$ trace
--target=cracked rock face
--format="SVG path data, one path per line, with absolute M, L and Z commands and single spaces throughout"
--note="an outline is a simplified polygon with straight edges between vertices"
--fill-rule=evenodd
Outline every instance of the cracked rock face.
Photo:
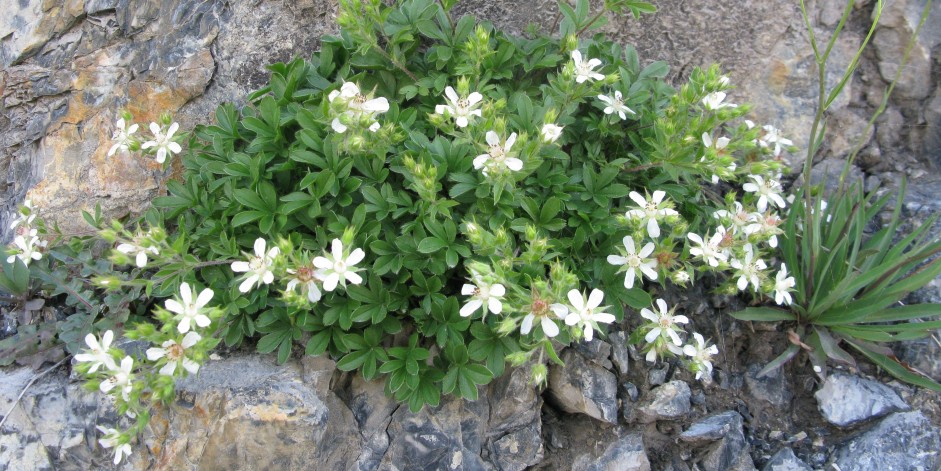
M 541 400 L 527 383 L 528 369 L 513 370 L 481 392 L 480 399 L 473 403 L 447 396 L 438 408 L 427 407 L 415 415 L 384 394 L 382 382 L 367 382 L 356 376 L 340 382 L 333 360 L 309 357 L 277 366 L 272 358 L 242 355 L 207 363 L 198 374 L 179 383 L 177 403 L 165 410 L 155 412 L 149 429 L 134 446 L 134 453 L 119 469 L 186 470 L 209 469 L 253 470 L 260 469 L 310 470 L 310 462 L 325 470 L 523 470 L 540 462 L 543 458 Z M 0 433 L 0 461 L 11 470 L 55 469 L 64 470 L 102 469 L 110 465 L 112 454 L 98 446 L 96 424 L 112 427 L 119 421 L 105 398 L 86 392 L 62 374 L 52 374 L 28 389 L 22 401 Z M 0 375 L 0 405 L 6 410 L 34 373 L 27 368 Z

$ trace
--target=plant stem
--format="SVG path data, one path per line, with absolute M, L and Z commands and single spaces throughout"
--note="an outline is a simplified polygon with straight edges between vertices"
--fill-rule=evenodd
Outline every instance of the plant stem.
M 589 20 L 589 22 L 576 32 L 575 35 L 577 37 L 579 36 L 592 26 L 602 16 L 606 13 L 606 9 L 602 8 L 596 15 Z

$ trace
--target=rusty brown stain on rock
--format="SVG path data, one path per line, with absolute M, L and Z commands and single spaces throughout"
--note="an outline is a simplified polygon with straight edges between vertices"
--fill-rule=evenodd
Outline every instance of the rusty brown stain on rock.
M 778 94 L 783 93 L 787 85 L 789 76 L 791 72 L 785 63 L 778 59 L 772 59 L 769 66 L 770 70 L 768 76 L 767 83 L 771 91 Z

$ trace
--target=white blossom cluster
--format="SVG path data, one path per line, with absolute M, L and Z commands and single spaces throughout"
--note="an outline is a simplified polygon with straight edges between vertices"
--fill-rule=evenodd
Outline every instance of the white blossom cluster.
M 152 121 L 149 125 L 150 136 L 138 136 L 140 126 L 136 124 L 127 125 L 126 119 L 123 115 L 115 122 L 115 129 L 112 136 L 112 145 L 106 154 L 109 158 L 120 152 L 124 154 L 139 149 L 153 154 L 156 162 L 162 164 L 166 162 L 168 157 L 181 152 L 182 148 L 178 142 L 178 137 L 174 137 L 179 129 L 179 124 L 175 122 L 162 125 Z
M 42 259 L 42 250 L 46 248 L 48 242 L 40 237 L 37 225 L 35 212 L 29 199 L 24 202 L 19 212 L 10 225 L 10 229 L 14 231 L 14 239 L 12 244 L 8 251 L 7 263 L 12 264 L 17 259 L 27 266 L 33 261 L 37 261 Z

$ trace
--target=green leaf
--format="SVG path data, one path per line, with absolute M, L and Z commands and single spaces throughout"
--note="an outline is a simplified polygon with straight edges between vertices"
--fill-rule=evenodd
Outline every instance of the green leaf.
M 782 321 L 795 321 L 797 318 L 794 313 L 777 308 L 767 307 L 749 307 L 739 311 L 728 314 L 737 319 L 745 321 L 763 321 L 767 322 Z
M 449 245 L 448 242 L 442 240 L 435 237 L 427 237 L 419 242 L 417 249 L 419 252 L 427 254 L 433 253 L 445 248 Z

